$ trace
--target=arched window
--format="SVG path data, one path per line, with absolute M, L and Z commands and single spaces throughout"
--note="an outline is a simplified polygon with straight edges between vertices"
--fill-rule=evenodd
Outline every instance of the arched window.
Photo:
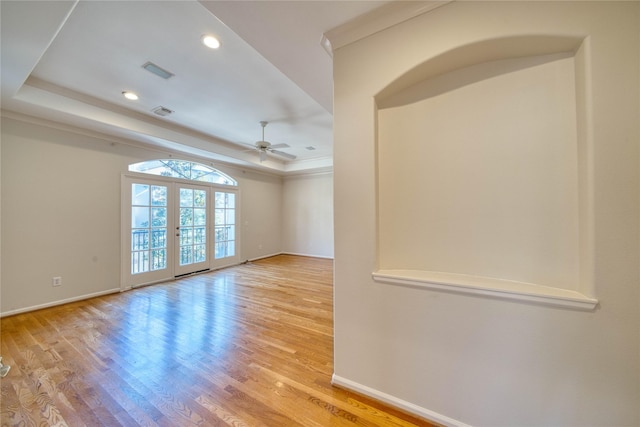
M 199 163 L 182 160 L 168 160 L 163 159 L 159 160 L 152 160 L 129 165 L 129 171 L 176 178 L 233 186 L 237 186 L 237 181 L 220 171 L 205 165 Z

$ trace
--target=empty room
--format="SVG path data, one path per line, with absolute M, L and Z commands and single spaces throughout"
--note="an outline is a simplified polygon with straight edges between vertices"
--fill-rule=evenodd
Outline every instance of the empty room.
M 1 39 L 0 240 L 0 413 L 2 425 L 144 426 L 640 426 L 640 1 L 71 1 L 0 1 Z

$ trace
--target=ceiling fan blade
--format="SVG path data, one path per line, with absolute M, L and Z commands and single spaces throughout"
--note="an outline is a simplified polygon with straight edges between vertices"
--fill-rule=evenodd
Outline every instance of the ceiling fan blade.
M 271 150 L 270 149 L 271 153 L 287 158 L 292 160 L 297 158 L 297 156 L 291 154 L 276 150 Z
M 279 143 L 281 144 L 270 145 L 270 148 L 274 149 L 283 148 L 289 148 L 290 146 L 288 144 L 284 143 Z

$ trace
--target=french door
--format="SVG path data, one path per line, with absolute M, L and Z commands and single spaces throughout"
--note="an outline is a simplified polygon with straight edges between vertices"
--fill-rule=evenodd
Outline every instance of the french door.
M 148 179 L 124 175 L 122 188 L 123 200 L 122 206 L 123 242 L 122 258 L 123 272 L 123 288 L 158 282 L 180 276 L 238 263 L 240 259 L 237 246 L 238 239 L 236 226 L 238 211 L 236 204 L 237 190 L 219 189 L 215 186 L 176 182 L 170 180 Z
M 175 209 L 175 235 L 174 244 L 176 249 L 174 259 L 174 275 L 178 276 L 209 269 L 208 249 L 209 231 L 209 218 L 210 194 L 208 187 L 183 184 L 175 185 L 175 196 L 177 201 Z

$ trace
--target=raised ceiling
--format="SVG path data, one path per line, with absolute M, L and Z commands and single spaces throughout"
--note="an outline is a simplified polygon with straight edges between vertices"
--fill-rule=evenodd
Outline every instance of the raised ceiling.
M 357 21 L 359 27 L 365 15 L 380 21 L 380 10 L 406 2 L 372 1 L 1 1 L 2 83 L 2 114 L 47 121 L 186 154 L 281 173 L 326 170 L 332 167 L 332 74 L 331 49 L 323 45 L 323 35 L 330 31 L 344 41 L 343 33 L 335 31 Z M 271 154 L 263 163 L 252 145 L 262 138 L 260 121 L 268 121 L 264 136 L 268 142 L 290 146 L 281 150 L 297 157 L 294 161 Z M 141 67 L 150 61 L 175 75 L 165 80 Z M 202 34 L 214 34 L 222 42 L 219 49 L 211 50 L 201 44 Z M 129 101 L 121 95 L 127 89 L 140 95 L 138 101 Z M 173 111 L 169 116 L 160 116 L 153 112 L 158 106 Z M 433 2 L 408 2 L 412 7 Z

